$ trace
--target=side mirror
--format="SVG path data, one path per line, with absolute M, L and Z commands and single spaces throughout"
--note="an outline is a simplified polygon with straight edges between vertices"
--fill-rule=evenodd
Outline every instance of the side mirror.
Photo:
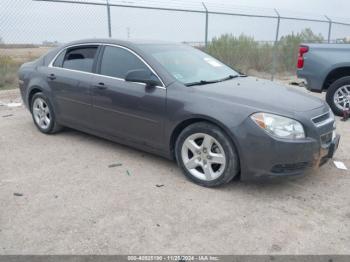
M 132 82 L 146 83 L 146 86 L 153 87 L 161 84 L 158 79 L 151 71 L 142 69 L 138 69 L 138 70 L 129 70 L 125 78 L 125 81 Z

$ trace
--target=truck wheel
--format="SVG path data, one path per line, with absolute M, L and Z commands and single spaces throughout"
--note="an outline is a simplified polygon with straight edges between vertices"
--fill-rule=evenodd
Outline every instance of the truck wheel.
M 200 122 L 191 125 L 185 128 L 178 137 L 175 148 L 176 157 L 178 164 L 182 169 L 185 175 L 194 182 L 202 186 L 209 187 L 213 187 L 225 184 L 232 180 L 239 173 L 239 163 L 237 151 L 225 133 L 221 129 L 214 125 L 206 122 Z
M 334 113 L 335 114 L 339 116 L 343 116 L 343 112 L 347 110 L 350 110 L 350 76 L 346 77 L 344 77 L 337 80 L 330 85 L 327 91 L 326 98 L 326 100 L 329 105 Z

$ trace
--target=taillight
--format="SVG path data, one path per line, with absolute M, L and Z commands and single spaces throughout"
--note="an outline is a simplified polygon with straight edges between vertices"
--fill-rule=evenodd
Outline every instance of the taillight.
M 299 53 L 297 63 L 297 67 L 298 69 L 302 69 L 304 65 L 304 59 L 303 55 L 309 51 L 309 47 L 307 46 L 300 46 L 299 49 Z

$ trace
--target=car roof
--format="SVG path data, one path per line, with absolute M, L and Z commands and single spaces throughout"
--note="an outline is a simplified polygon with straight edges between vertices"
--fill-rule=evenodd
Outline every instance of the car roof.
M 113 44 L 120 45 L 128 47 L 136 47 L 140 45 L 161 45 L 159 44 L 166 45 L 181 45 L 180 43 L 168 42 L 164 41 L 144 40 L 135 40 L 131 41 L 115 39 L 111 38 L 91 38 L 89 39 L 84 39 L 71 42 L 64 44 L 64 46 L 77 45 L 81 44 L 98 43 Z

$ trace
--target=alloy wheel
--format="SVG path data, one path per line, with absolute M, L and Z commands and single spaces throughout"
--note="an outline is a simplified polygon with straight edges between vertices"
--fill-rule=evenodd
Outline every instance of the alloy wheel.
M 182 160 L 186 169 L 195 177 L 204 181 L 209 181 L 214 180 L 221 176 L 224 173 L 226 165 L 226 156 L 222 146 L 215 138 L 207 134 L 201 133 L 195 133 L 186 138 L 182 146 L 181 153 Z
M 336 107 L 342 111 L 349 110 L 350 108 L 350 85 L 344 85 L 336 90 L 333 97 L 334 105 L 335 103 Z
M 51 119 L 51 115 L 49 107 L 45 100 L 39 97 L 35 99 L 33 103 L 32 110 L 35 122 L 41 129 L 47 129 L 50 125 Z

